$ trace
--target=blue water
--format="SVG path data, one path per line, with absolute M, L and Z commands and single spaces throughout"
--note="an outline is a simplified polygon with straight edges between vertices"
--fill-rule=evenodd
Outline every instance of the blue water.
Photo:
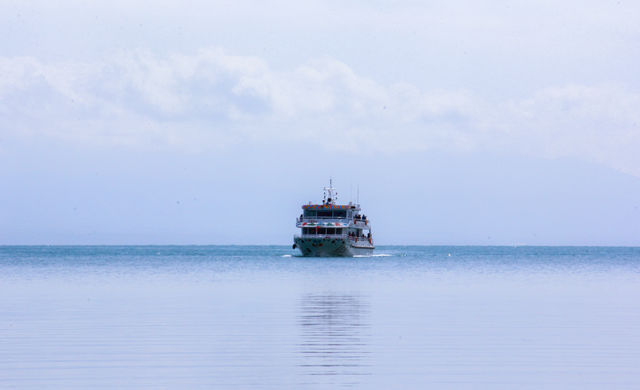
M 640 248 L 527 247 L 381 247 L 374 258 L 300 258 L 287 246 L 198 246 L 44 247 L 0 247 L 0 388 L 169 388 L 274 389 L 339 388 L 552 389 L 640 389 Z

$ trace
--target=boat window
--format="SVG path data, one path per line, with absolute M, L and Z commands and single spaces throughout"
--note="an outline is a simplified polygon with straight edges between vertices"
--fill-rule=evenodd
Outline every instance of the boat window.
M 317 212 L 317 216 L 320 217 L 331 217 L 332 215 L 332 211 L 330 210 L 318 210 Z
M 324 235 L 325 233 L 326 235 L 326 228 L 324 228 L 320 227 L 319 229 L 318 227 L 318 234 Z
M 342 233 L 342 228 L 336 228 L 335 231 L 336 229 L 336 234 L 341 235 Z
M 338 218 L 346 218 L 346 210 L 334 210 L 333 213 L 333 217 Z
M 316 210 L 304 210 L 304 216 L 307 217 L 316 217 Z
M 331 235 L 335 234 L 335 228 L 326 228 L 326 234 Z

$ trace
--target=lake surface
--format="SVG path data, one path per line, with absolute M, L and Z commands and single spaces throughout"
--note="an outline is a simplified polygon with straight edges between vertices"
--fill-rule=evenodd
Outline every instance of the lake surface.
M 0 247 L 0 388 L 148 388 L 295 389 L 318 388 L 559 389 L 640 389 L 640 248 L 541 247 L 381 247 L 373 258 L 300 258 L 287 246 L 4 247 Z

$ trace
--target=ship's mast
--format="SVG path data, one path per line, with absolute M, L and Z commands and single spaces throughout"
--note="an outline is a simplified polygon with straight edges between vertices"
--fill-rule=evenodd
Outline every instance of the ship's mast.
M 332 178 L 330 178 L 330 183 L 329 187 L 324 187 L 324 195 L 323 204 L 335 204 L 336 199 L 337 201 L 338 194 L 332 186 Z

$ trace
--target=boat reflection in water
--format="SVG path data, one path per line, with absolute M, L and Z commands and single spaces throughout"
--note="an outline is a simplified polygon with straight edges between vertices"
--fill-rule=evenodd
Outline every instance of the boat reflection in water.
M 370 326 L 368 322 L 369 312 L 369 304 L 360 296 L 326 293 L 328 294 L 309 294 L 302 297 L 299 318 L 302 342 L 299 346 L 299 350 L 302 360 L 300 366 L 306 379 L 304 383 L 344 385 L 358 385 L 363 375 L 370 375 L 370 354 L 369 350 Z

